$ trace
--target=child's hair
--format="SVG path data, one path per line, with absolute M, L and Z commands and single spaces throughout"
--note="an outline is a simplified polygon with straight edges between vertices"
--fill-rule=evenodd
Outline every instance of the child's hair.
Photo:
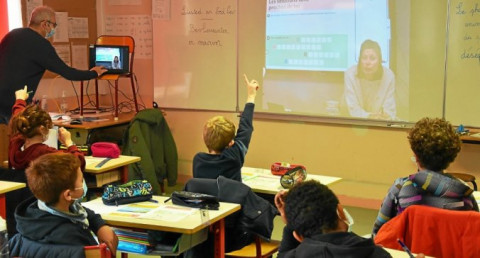
M 17 133 L 21 134 L 26 138 L 30 138 L 35 136 L 39 134 L 38 127 L 43 126 L 48 129 L 53 128 L 53 123 L 51 118 L 49 114 L 45 110 L 41 109 L 38 105 L 30 104 L 21 112 L 17 114 L 11 119 L 10 124 L 10 134 L 13 135 Z
M 305 237 L 310 237 L 324 232 L 324 230 L 332 230 L 337 228 L 338 219 L 337 208 L 339 201 L 333 192 L 326 186 L 315 180 L 309 180 L 294 185 L 288 192 L 284 198 L 285 202 L 285 214 L 288 224 L 299 234 Z
M 454 161 L 461 148 L 461 139 L 451 124 L 447 121 L 441 118 L 431 118 L 425 117 L 418 121 L 411 130 L 408 136 L 411 148 L 415 154 L 422 167 L 436 172 L 441 171 L 448 167 L 449 164 Z
M 222 116 L 215 116 L 207 121 L 204 127 L 203 135 L 204 141 L 209 151 L 214 150 L 212 151 L 220 152 L 224 150 L 235 136 L 235 125 L 229 120 Z
M 78 158 L 71 154 L 67 153 L 52 153 L 43 155 L 31 162 L 30 166 L 25 171 L 27 179 L 28 185 L 34 196 L 38 199 L 50 205 L 57 203 L 59 201 L 59 197 L 62 192 L 67 189 L 74 189 L 77 176 L 77 172 L 80 166 L 80 162 Z

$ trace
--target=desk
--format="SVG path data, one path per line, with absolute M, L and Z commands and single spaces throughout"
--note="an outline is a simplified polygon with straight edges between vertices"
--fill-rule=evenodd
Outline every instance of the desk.
M 398 250 L 388 248 L 384 248 L 392 257 L 397 258 L 410 258 L 410 257 L 406 252 Z M 426 258 L 432 256 L 425 256 Z
M 7 181 L 0 181 L 0 216 L 2 216 L 5 220 L 6 218 L 6 201 L 5 194 L 8 192 L 12 191 L 26 187 L 26 184 L 24 183 L 13 182 Z
M 248 167 L 243 167 L 241 173 L 242 171 L 242 182 L 250 187 L 254 192 L 275 195 L 279 191 L 284 189 L 280 184 L 280 176 L 273 175 L 269 169 L 254 168 Z M 307 174 L 307 180 L 316 180 L 320 182 L 325 185 L 330 185 L 341 180 L 341 178 L 337 177 L 326 176 Z
M 112 213 L 116 208 L 126 206 L 122 205 L 117 207 L 107 206 L 103 204 L 101 198 L 98 198 L 89 202 L 83 203 L 83 205 L 99 213 L 108 225 L 138 229 L 156 230 L 186 234 L 194 234 L 209 226 L 207 223 L 202 223 L 199 210 L 194 213 L 175 222 L 163 220 L 152 219 L 148 218 L 130 217 Z M 225 229 L 224 218 L 240 209 L 242 207 L 238 204 L 221 202 L 220 207 L 218 211 L 212 210 L 209 211 L 209 222 L 213 227 L 213 232 L 215 232 L 215 257 L 224 257 L 225 250 L 224 249 L 225 245 L 224 240 Z M 169 197 L 159 196 L 154 196 L 154 199 L 158 201 L 158 206 L 176 206 L 168 202 L 164 205 L 164 201 Z
M 71 132 L 72 136 L 72 140 L 76 143 L 82 145 L 90 144 L 90 136 L 97 130 L 115 127 L 119 127 L 127 124 L 135 117 L 136 113 L 134 111 L 129 113 L 122 113 L 118 115 L 118 120 L 115 120 L 112 114 L 108 114 L 103 116 L 98 116 L 98 121 L 94 120 L 88 122 L 84 120 L 81 125 L 71 125 L 70 121 L 52 120 L 54 125 L 67 128 Z
M 101 168 L 94 167 L 99 163 L 105 158 L 97 158 L 89 156 L 85 156 L 86 164 L 85 172 L 95 175 L 98 180 L 98 175 L 105 174 L 109 172 L 113 172 L 117 169 L 120 169 L 120 179 L 122 183 L 126 183 L 128 180 L 128 165 L 140 161 L 141 157 L 120 155 L 119 158 L 109 160 Z M 109 183 L 105 182 L 102 184 Z
M 477 134 L 480 133 L 480 130 L 478 129 L 470 129 L 466 128 L 469 130 L 469 133 L 465 135 L 461 135 L 460 137 L 462 141 L 462 142 L 466 143 L 475 144 L 480 144 L 480 135 Z

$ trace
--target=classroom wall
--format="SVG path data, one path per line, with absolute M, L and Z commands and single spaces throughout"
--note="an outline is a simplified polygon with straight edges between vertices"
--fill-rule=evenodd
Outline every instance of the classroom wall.
M 416 172 L 416 165 L 410 160 L 413 155 L 408 143 L 406 129 L 389 129 L 377 127 L 368 127 L 345 125 L 305 123 L 267 120 L 254 120 L 255 129 L 250 147 L 245 162 L 246 166 L 269 168 L 272 163 L 282 161 L 306 165 L 308 173 L 336 176 L 349 180 L 390 185 L 395 178 Z M 180 111 L 167 111 L 167 120 L 174 136 L 177 145 L 179 156 L 179 174 L 187 176 L 191 176 L 192 159 L 197 151 L 206 151 L 202 138 L 202 130 L 204 122 L 212 116 L 219 114 L 212 112 Z M 464 144 L 457 160 L 449 169 L 460 172 L 480 171 L 480 165 L 475 161 L 480 153 L 480 145 Z M 226 117 L 238 122 L 238 117 L 234 114 L 224 113 Z M 480 174 L 476 174 L 479 179 Z
M 406 129 L 402 129 L 314 123 L 291 122 L 254 119 L 254 125 L 255 129 L 245 164 L 247 166 L 268 168 L 274 162 L 282 161 L 302 164 L 306 166 L 309 173 L 337 176 L 350 180 L 390 185 L 395 178 L 415 172 L 416 166 L 410 159 L 413 155 L 408 144 Z M 237 114 L 216 112 L 176 110 L 166 110 L 166 117 L 176 142 L 179 156 L 179 174 L 181 179 L 192 175 L 192 159 L 197 151 L 206 151 L 202 138 L 202 130 L 204 122 L 212 116 L 222 114 L 234 121 L 238 121 Z M 480 153 L 480 145 L 464 144 L 462 150 L 457 159 L 452 165 L 450 169 L 459 172 L 474 172 L 480 179 L 480 163 L 476 162 Z M 149 59 L 140 59 L 135 61 L 135 68 L 138 78 L 141 96 L 146 103 L 151 103 L 153 99 L 153 61 Z M 53 85 L 49 85 L 50 80 L 43 80 L 41 85 L 47 85 L 38 89 L 54 92 L 51 88 L 64 87 L 70 83 L 61 83 L 59 78 Z M 129 8 L 105 8 L 106 5 L 96 10 L 103 10 L 103 15 L 112 14 L 125 14 Z M 151 5 L 146 5 L 140 10 L 134 9 L 134 14 L 146 14 L 151 13 Z

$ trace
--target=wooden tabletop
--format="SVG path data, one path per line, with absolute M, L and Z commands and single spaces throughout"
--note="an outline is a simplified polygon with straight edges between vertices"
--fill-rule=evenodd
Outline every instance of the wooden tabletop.
M 132 120 L 136 114 L 134 111 L 129 113 L 120 113 L 117 120 L 114 119 L 114 114 L 103 115 L 96 117 L 98 121 L 93 120 L 92 122 L 83 121 L 83 123 L 79 125 L 71 125 L 69 121 L 53 120 L 54 125 L 69 128 L 83 129 L 87 130 L 112 126 L 126 124 Z M 88 119 L 86 115 L 85 117 L 87 119 Z
M 85 172 L 92 173 L 102 173 L 117 168 L 137 162 L 138 162 L 142 159 L 141 158 L 136 156 L 132 156 L 120 155 L 118 158 L 112 159 L 108 161 L 102 166 L 99 168 L 96 167 L 97 163 L 98 164 L 106 158 L 101 158 L 89 156 L 85 156 L 86 164 Z
M 199 209 L 190 208 L 176 205 L 173 205 L 171 201 L 163 202 L 169 198 L 165 196 L 155 196 L 152 198 L 159 203 L 147 202 L 141 202 L 134 205 L 130 204 L 115 206 L 108 206 L 103 204 L 101 197 L 89 202 L 83 203 L 84 206 L 89 208 L 100 214 L 107 224 L 113 226 L 117 226 L 133 228 L 156 230 L 170 232 L 193 234 L 214 223 L 237 211 L 242 207 L 239 204 L 220 202 L 219 210 L 208 210 L 208 219 L 202 220 Z M 143 217 L 137 213 L 131 212 L 120 212 L 119 209 L 137 206 L 145 205 L 155 208 L 149 212 L 154 217 L 156 213 L 158 218 Z M 187 211 L 190 215 L 175 215 Z M 166 219 L 161 219 L 163 217 Z
M 273 175 L 269 169 L 256 168 L 246 167 L 242 167 L 242 182 L 247 185 L 255 192 L 260 193 L 271 194 L 275 194 L 279 191 L 284 189 L 280 183 L 280 176 Z M 321 175 L 307 174 L 307 180 L 316 180 L 320 182 L 325 185 L 330 185 L 334 183 L 338 182 L 342 179 L 340 177 L 324 176 Z
M 0 181 L 0 194 L 3 194 L 8 192 L 26 187 L 26 184 L 24 183 L 13 182 L 7 181 Z

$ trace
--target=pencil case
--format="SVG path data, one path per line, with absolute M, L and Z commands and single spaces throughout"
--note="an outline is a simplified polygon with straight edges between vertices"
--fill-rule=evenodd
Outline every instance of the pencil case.
M 129 182 L 121 185 L 107 185 L 104 189 L 102 200 L 105 205 L 116 205 L 132 203 L 137 202 L 147 201 L 151 199 L 153 194 L 152 185 L 146 180 L 133 180 Z
M 91 150 L 93 158 L 94 157 L 117 158 L 119 157 L 120 153 L 120 149 L 118 145 L 114 143 L 108 142 L 96 142 L 91 145 Z
M 283 162 L 276 162 L 271 165 L 271 172 L 273 175 L 277 175 L 281 176 L 283 175 L 288 171 L 297 167 L 301 167 L 305 170 L 306 170 L 305 166 L 296 164 L 291 164 Z

